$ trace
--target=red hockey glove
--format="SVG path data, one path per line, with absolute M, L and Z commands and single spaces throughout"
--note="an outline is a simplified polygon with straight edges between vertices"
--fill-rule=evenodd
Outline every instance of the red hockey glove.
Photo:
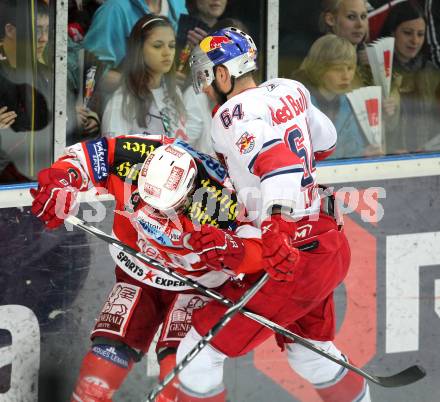
M 72 212 L 76 205 L 76 195 L 78 191 L 73 185 L 78 176 L 77 172 L 73 170 L 69 173 L 63 169 L 53 168 L 48 168 L 41 171 L 38 176 L 38 189 L 31 189 L 30 192 L 34 199 L 31 210 L 33 214 L 41 220 L 48 228 L 52 229 L 57 227 L 62 224 L 65 218 Z
M 275 214 L 263 221 L 261 225 L 262 237 L 263 267 L 270 277 L 279 281 L 294 281 L 294 272 L 300 258 L 298 249 L 290 245 L 290 237 L 293 237 L 296 229 L 295 222 L 284 220 L 281 214 Z
M 193 251 L 199 255 L 201 262 L 209 268 L 215 270 L 221 270 L 226 267 L 235 270 L 239 267 L 244 257 L 244 245 L 241 239 L 231 231 L 222 230 L 210 225 L 202 225 L 200 231 L 194 231 L 187 238 L 187 242 L 191 246 Z

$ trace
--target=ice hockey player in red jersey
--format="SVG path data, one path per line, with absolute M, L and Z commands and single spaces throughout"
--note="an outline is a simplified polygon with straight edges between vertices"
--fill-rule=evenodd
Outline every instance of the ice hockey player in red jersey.
M 237 202 L 223 167 L 217 160 L 194 150 L 185 142 L 161 136 L 122 136 L 110 139 L 105 138 L 76 144 L 67 148 L 64 155 L 50 167 L 41 171 L 38 176 L 38 189 L 31 190 L 34 198 L 32 212 L 50 228 L 58 227 L 72 210 L 78 192 L 92 189 L 113 194 L 116 202 L 113 227 L 114 235 L 122 242 L 169 267 L 211 288 L 217 287 L 230 278 L 230 273 L 206 268 L 198 256 L 182 247 L 182 232 L 191 231 L 194 224 L 209 224 L 228 230 L 235 221 Z M 71 401 L 109 402 L 124 380 L 135 362 L 146 353 L 159 326 L 163 324 L 157 347 L 162 377 L 174 366 L 176 348 L 179 341 L 190 328 L 192 312 L 208 301 L 186 285 L 148 266 L 121 250 L 110 247 L 110 252 L 116 264 L 116 282 L 98 317 L 91 335 L 93 345 L 84 358 Z M 174 400 L 175 386 L 171 384 L 156 399 L 162 402 Z M 232 253 L 227 260 L 229 266 L 239 268 Z
M 255 230 L 261 230 L 263 267 L 271 278 L 247 304 L 247 308 L 288 328 L 341 359 L 345 359 L 332 341 L 335 335 L 335 317 L 333 292 L 346 275 L 350 260 L 349 244 L 335 215 L 333 197 L 321 197 L 316 178 L 315 161 L 330 154 L 335 145 L 337 136 L 334 126 L 327 117 L 311 104 L 308 90 L 300 82 L 284 79 L 274 79 L 257 86 L 251 74 L 256 68 L 257 49 L 251 37 L 238 29 L 230 27 L 216 32 L 202 40 L 194 50 L 190 59 L 194 87 L 197 92 L 203 92 L 221 104 L 213 117 L 212 136 L 215 150 L 224 160 L 238 197 L 244 204 Z M 240 315 L 236 315 L 229 322 L 180 374 L 179 402 L 225 402 L 225 390 L 223 384 L 223 363 L 226 357 L 240 356 L 252 350 L 271 335 L 271 331 Z M 356 374 L 298 344 L 288 343 L 279 338 L 279 343 L 286 348 L 288 361 L 293 370 L 312 384 L 322 399 L 328 402 L 370 401 L 368 385 L 364 379 Z M 177 360 L 181 360 L 222 316 L 227 309 L 216 302 L 211 302 L 193 314 L 193 326 L 178 347 Z M 227 254 L 216 239 L 221 238 L 219 229 L 207 226 L 190 234 L 189 243 L 207 265 L 214 263 Z M 228 282 L 220 288 L 221 293 L 236 301 L 260 274 L 246 275 L 240 287 Z M 305 244 L 316 245 L 308 251 L 299 251 L 298 247 Z

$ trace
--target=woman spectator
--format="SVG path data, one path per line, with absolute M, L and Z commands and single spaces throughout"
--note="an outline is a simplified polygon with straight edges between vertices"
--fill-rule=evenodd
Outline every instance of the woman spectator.
M 315 41 L 311 47 L 299 70 L 295 73 L 293 78 L 304 83 L 310 91 L 313 104 L 325 113 L 334 123 L 338 133 L 338 137 L 335 151 L 330 158 L 336 158 L 359 157 L 368 155 L 372 152 L 351 108 L 346 93 L 350 92 L 355 73 L 357 59 L 355 47 L 345 38 L 332 34 L 326 34 Z
M 103 70 L 99 85 L 101 90 L 108 94 L 113 92 L 120 84 L 121 75 L 119 69 L 120 65 L 127 53 L 126 44 L 126 40 L 134 26 L 136 22 L 146 14 L 154 14 L 168 17 L 174 29 L 176 29 L 180 14 L 186 14 L 187 12 L 184 2 L 186 0 L 106 0 L 95 12 L 91 25 L 84 39 L 84 47 L 100 63 Z
M 439 73 L 428 60 L 425 50 L 425 39 L 426 23 L 422 9 L 408 1 L 395 5 L 391 10 L 382 29 L 381 36 L 393 36 L 395 40 L 395 50 L 394 54 L 392 86 L 397 89 L 399 97 L 396 101 L 396 107 L 388 126 L 386 133 L 387 153 L 415 152 L 435 149 L 428 144 L 434 137 L 440 133 L 438 116 L 439 112 L 438 102 L 436 98 L 436 93 L 440 80 Z
M 354 88 L 371 84 L 371 73 L 365 47 L 365 43 L 368 39 L 369 30 L 368 25 L 367 0 L 323 0 L 321 8 L 322 10 L 319 19 L 319 27 L 321 31 L 325 33 L 333 33 L 348 40 L 356 47 L 357 53 L 357 61 L 358 65 L 355 78 L 353 84 Z
M 175 53 L 175 33 L 169 20 L 165 17 L 147 14 L 136 23 L 128 39 L 126 58 L 124 62 L 121 87 L 113 94 L 106 106 L 102 121 L 102 135 L 111 137 L 124 134 L 142 133 L 146 134 L 163 134 L 173 137 L 186 138 L 184 127 L 186 115 L 181 95 L 175 81 L 174 59 Z

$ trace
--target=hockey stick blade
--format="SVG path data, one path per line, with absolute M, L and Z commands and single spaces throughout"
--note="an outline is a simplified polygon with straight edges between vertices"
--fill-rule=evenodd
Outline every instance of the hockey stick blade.
M 390 388 L 395 387 L 399 387 L 411 384 L 425 377 L 426 373 L 422 367 L 417 365 L 413 365 L 400 372 L 393 375 L 384 377 L 378 376 L 371 376 L 370 380 L 384 387 L 388 387 Z
M 248 317 L 256 321 L 275 332 L 280 334 L 326 358 L 360 375 L 370 381 L 384 387 L 399 387 L 411 384 L 423 378 L 427 374 L 421 366 L 415 365 L 407 368 L 400 372 L 390 376 L 376 376 L 356 366 L 345 360 L 341 359 L 326 351 L 320 347 L 310 342 L 309 340 L 302 337 L 271 321 L 264 317 L 247 310 L 243 309 L 244 314 Z
M 384 387 L 398 387 L 408 385 L 421 379 L 427 374 L 421 366 L 415 365 L 408 368 L 396 374 L 389 376 L 376 376 L 371 374 L 364 370 L 359 368 L 344 360 L 332 355 L 306 339 L 267 319 L 244 308 L 241 311 L 245 316 L 274 331 L 318 354 L 346 368 L 355 372 L 370 381 Z M 84 221 L 74 216 L 70 216 L 65 220 L 75 226 L 99 238 L 105 242 L 110 244 L 152 266 L 176 279 L 183 281 L 196 290 L 207 296 L 212 298 L 225 305 L 231 307 L 234 303 L 219 293 L 206 287 L 191 279 L 187 278 L 172 270 L 163 266 L 157 261 L 148 257 L 126 245 L 114 237 L 103 232 L 97 228 L 86 224 Z

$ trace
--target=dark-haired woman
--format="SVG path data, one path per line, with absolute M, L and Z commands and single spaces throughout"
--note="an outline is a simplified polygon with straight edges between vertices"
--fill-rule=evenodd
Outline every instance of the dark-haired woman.
M 439 73 L 428 60 L 425 50 L 425 41 L 426 21 L 422 10 L 410 2 L 402 2 L 392 8 L 382 29 L 381 36 L 393 36 L 395 40 L 395 49 L 394 53 L 392 86 L 397 90 L 399 97 L 396 101 L 395 113 L 389 119 L 386 133 L 387 153 L 397 153 L 427 151 L 439 149 L 439 144 L 435 145 L 435 137 L 439 136 L 440 132 L 438 115 L 440 110 L 436 94 L 440 80 Z
M 148 14 L 140 19 L 135 25 L 128 39 L 128 48 L 123 69 L 121 86 L 112 96 L 106 105 L 102 121 L 102 135 L 112 137 L 123 134 L 162 134 L 172 137 L 186 138 L 185 129 L 185 110 L 180 92 L 175 81 L 174 59 L 175 53 L 175 33 L 169 20 L 165 17 Z

